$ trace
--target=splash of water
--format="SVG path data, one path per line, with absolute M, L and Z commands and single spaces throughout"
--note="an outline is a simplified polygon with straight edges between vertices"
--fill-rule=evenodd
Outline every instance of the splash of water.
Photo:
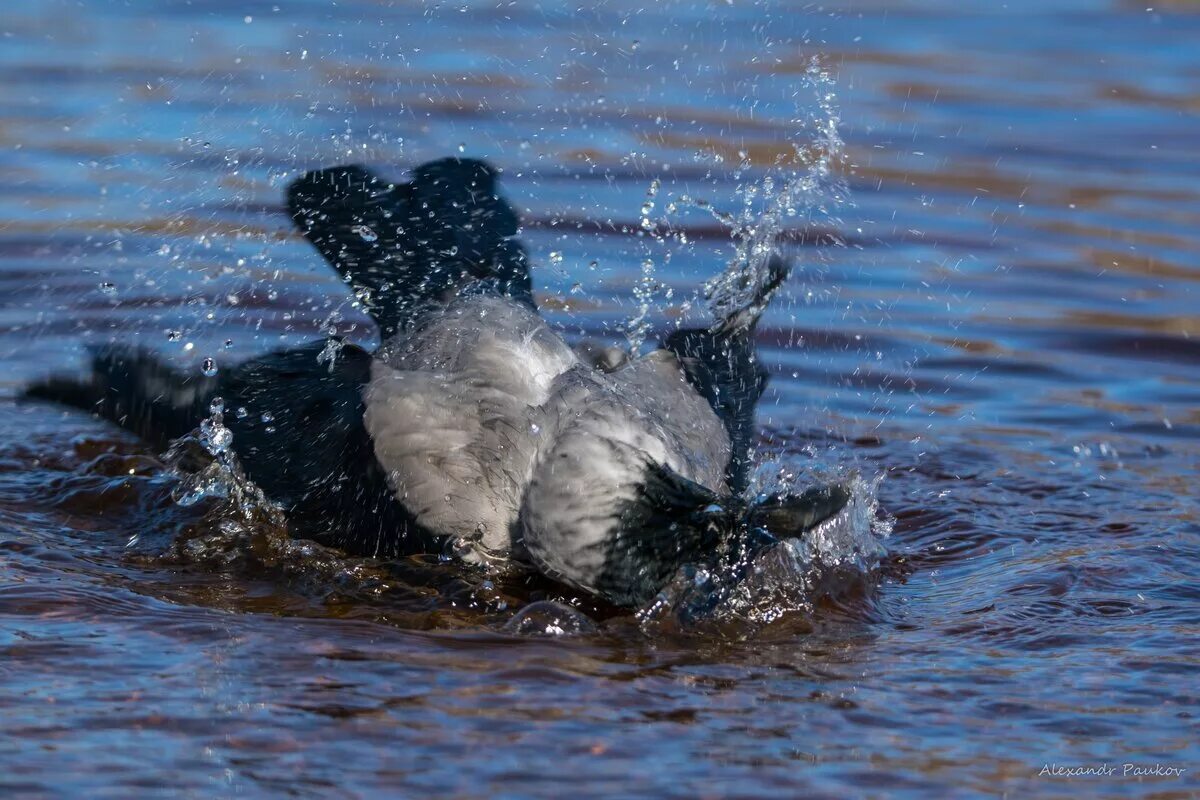
M 788 616 L 794 620 L 811 618 L 819 604 L 863 586 L 884 555 L 883 540 L 891 533 L 892 521 L 879 515 L 877 492 L 880 478 L 868 481 L 855 472 L 843 481 L 851 495 L 845 508 L 798 538 L 784 539 L 735 564 L 719 569 L 702 569 L 685 565 L 651 603 L 638 612 L 639 623 L 648 632 L 712 633 L 725 631 L 743 639 Z
M 793 143 L 791 158 L 778 161 L 758 183 L 750 182 L 739 184 L 737 192 L 743 203 L 737 215 L 718 211 L 708 204 L 701 205 L 719 222 L 729 228 L 736 250 L 725 271 L 706 282 L 703 291 L 711 313 L 718 319 L 728 318 L 750 305 L 770 278 L 769 259 L 778 253 L 777 239 L 791 219 L 811 220 L 815 216 L 829 216 L 834 208 L 844 200 L 846 193 L 844 181 L 837 176 L 836 167 L 844 152 L 844 143 L 838 130 L 840 119 L 834 91 L 834 79 L 814 57 L 805 73 L 805 83 L 816 96 L 816 110 L 796 122 L 811 136 L 807 144 Z M 747 169 L 749 162 L 744 158 L 739 171 Z
M 740 636 L 789 615 L 810 616 L 821 599 L 866 579 L 878 563 L 891 523 L 878 514 L 877 489 L 880 478 L 869 482 L 857 474 L 824 476 L 848 485 L 852 495 L 845 509 L 798 539 L 784 540 L 731 567 L 718 570 L 685 567 L 657 598 L 637 615 L 645 628 L 686 630 L 730 623 Z M 724 271 L 705 282 L 702 292 L 711 315 L 720 322 L 748 310 L 774 276 L 770 262 L 780 254 L 779 237 L 791 225 L 829 217 L 846 199 L 846 186 L 837 169 L 844 152 L 833 76 L 814 57 L 805 72 L 804 85 L 816 100 L 793 121 L 799 131 L 788 155 L 779 158 L 754 180 L 741 181 L 734 193 L 741 203 L 736 212 L 723 211 L 707 200 L 683 194 L 666 202 L 661 224 L 650 219 L 660 187 L 657 180 L 652 183 L 642 210 L 642 226 L 650 240 L 664 245 L 669 238 L 686 245 L 682 232 L 672 233 L 671 216 L 681 209 L 703 210 L 728 230 L 734 251 Z M 795 472 L 781 469 L 773 478 L 763 478 L 765 469 L 758 469 L 755 484 L 766 493 L 791 493 L 796 487 Z M 629 328 L 644 336 L 653 295 L 635 292 L 640 304 Z M 735 174 L 739 181 L 752 167 L 750 154 L 741 150 Z M 639 290 L 653 277 L 653 263 L 648 261 Z
M 630 352 L 634 354 L 638 353 L 648 336 L 651 326 L 650 317 L 657 304 L 657 298 L 661 285 L 656 275 L 656 264 L 652 257 L 643 258 L 641 266 L 641 275 L 634 287 L 633 292 L 637 305 L 636 313 L 624 324 L 622 329 L 626 337 Z M 651 236 L 651 240 L 662 243 L 664 240 L 652 215 L 661 186 L 660 180 L 654 179 L 649 186 L 641 209 L 640 220 L 640 228 Z
M 172 492 L 172 498 L 179 506 L 190 507 L 207 500 L 216 504 L 209 514 L 214 525 L 202 525 L 193 535 L 180 537 L 172 545 L 167 558 L 185 558 L 189 562 L 218 560 L 229 562 L 255 550 L 289 548 L 290 540 L 283 511 L 266 498 L 261 489 L 245 475 L 232 448 L 233 434 L 223 423 L 224 401 L 218 397 L 211 400 L 209 417 L 203 419 L 195 432 L 173 442 L 164 459 L 169 473 L 177 482 Z
M 847 188 L 837 168 L 844 156 L 844 143 L 839 132 L 840 119 L 834 77 L 813 57 L 801 80 L 814 102 L 800 105 L 800 115 L 790 121 L 797 129 L 789 152 L 768 165 L 756 180 L 741 180 L 752 168 L 750 152 L 740 151 L 734 176 L 739 182 L 733 196 L 741 202 L 737 211 L 723 210 L 710 200 L 688 194 L 668 194 L 664 203 L 659 197 L 662 188 L 658 178 L 652 181 L 641 209 L 640 228 L 645 240 L 664 262 L 671 259 L 671 242 L 685 248 L 690 244 L 685 229 L 675 225 L 676 215 L 689 210 L 703 211 L 727 229 L 734 251 L 724 270 L 704 283 L 702 295 L 712 316 L 721 321 L 749 307 L 771 279 L 770 260 L 779 254 L 778 240 L 790 224 L 832 217 L 836 209 L 847 200 Z M 623 326 L 634 353 L 646 339 L 649 318 L 659 301 L 670 300 L 669 291 L 659 291 L 654 258 L 646 257 L 634 294 L 638 302 L 636 313 Z M 693 302 L 682 302 L 677 324 L 681 324 Z M 657 219 L 652 215 L 660 203 L 663 211 Z M 712 154 L 714 161 L 723 162 L 723 156 Z

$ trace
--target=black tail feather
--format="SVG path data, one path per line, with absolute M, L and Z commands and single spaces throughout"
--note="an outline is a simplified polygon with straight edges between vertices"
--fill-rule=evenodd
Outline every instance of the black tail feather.
M 427 163 L 414 169 L 411 183 L 391 184 L 361 166 L 350 165 L 309 172 L 288 187 L 288 207 L 299 230 L 354 287 L 386 338 L 404 327 L 414 312 L 431 302 L 441 302 L 461 288 L 480 281 L 490 281 L 492 289 L 533 306 L 532 289 L 525 252 L 516 239 L 518 216 L 507 202 L 496 194 L 495 171 L 481 161 L 452 158 Z

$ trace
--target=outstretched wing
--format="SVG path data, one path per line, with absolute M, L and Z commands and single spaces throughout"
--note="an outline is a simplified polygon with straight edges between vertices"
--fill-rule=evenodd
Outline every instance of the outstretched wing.
M 525 252 L 515 238 L 519 219 L 509 204 L 496 193 L 496 172 L 483 161 L 451 158 L 426 163 L 413 170 L 411 183 L 392 184 L 357 164 L 309 172 L 288 186 L 288 206 L 296 226 L 334 268 L 353 286 L 386 338 L 404 328 L 413 315 L 430 304 L 443 302 L 456 292 L 482 281 L 492 290 L 533 306 L 532 289 Z

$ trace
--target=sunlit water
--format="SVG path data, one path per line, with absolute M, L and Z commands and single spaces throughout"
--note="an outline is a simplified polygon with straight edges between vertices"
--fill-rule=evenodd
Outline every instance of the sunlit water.
M 1192 795 L 1200 791 L 1196 677 L 1200 661 L 1200 314 L 1200 19 L 1193 4 L 1013 3 L 965 13 L 958 4 L 605 3 L 584 11 L 551 3 L 37 3 L 6 9 L 0 23 L 0 407 L 0 789 L 32 795 L 373 795 L 385 790 L 453 796 L 561 796 L 565 791 L 664 796 Z M 759 268 L 774 230 L 798 268 L 760 328 L 760 353 L 774 375 L 762 407 L 761 486 L 858 474 L 858 524 L 770 551 L 732 588 L 692 571 L 638 615 L 601 607 L 523 575 L 482 573 L 436 554 L 395 563 L 351 557 L 286 537 L 286 523 L 236 482 L 188 506 L 190 455 L 163 456 L 88 415 L 13 400 L 27 380 L 81 366 L 87 344 L 135 340 L 199 371 L 335 332 L 369 345 L 374 334 L 338 280 L 290 230 L 279 200 L 286 181 L 305 168 L 358 160 L 400 177 L 407 165 L 460 151 L 503 167 L 503 188 L 522 212 L 542 308 L 566 334 L 641 345 L 738 288 L 713 276 Z M 1043 766 L 1117 764 L 1116 778 L 1047 778 Z M 1182 777 L 1122 778 L 1128 763 L 1188 767 Z M 845 538 L 873 518 L 883 539 Z M 810 570 L 832 552 L 839 568 Z

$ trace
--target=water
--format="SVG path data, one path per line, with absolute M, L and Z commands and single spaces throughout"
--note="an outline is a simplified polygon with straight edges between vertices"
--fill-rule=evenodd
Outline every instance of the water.
M 1197 134 L 1200 16 L 1186 3 L 850 4 L 607 3 L 581 10 L 556 4 L 48 3 L 9 8 L 0 24 L 0 387 L 0 700 L 4 706 L 0 788 L 19 795 L 367 796 L 379 792 L 558 797 L 564 791 L 672 796 L 1095 795 L 1179 797 L 1200 793 L 1197 722 L 1200 405 L 1200 156 Z M 394 563 L 356 559 L 287 538 L 280 521 L 245 495 L 213 490 L 186 507 L 161 455 L 86 415 L 14 401 L 18 388 L 49 371 L 79 368 L 87 343 L 134 340 L 200 370 L 334 331 L 370 345 L 372 333 L 352 297 L 290 231 L 279 204 L 283 185 L 301 169 L 353 159 L 392 170 L 456 151 L 493 160 L 523 218 L 543 308 L 566 333 L 620 343 L 703 311 L 702 286 L 736 254 L 720 211 L 739 221 L 746 186 L 762 186 L 780 158 L 818 139 L 812 123 L 830 119 L 811 91 L 812 56 L 831 74 L 848 201 L 781 216 L 796 275 L 765 316 L 759 344 L 774 377 L 761 409 L 763 484 L 857 469 L 895 523 L 878 569 L 827 573 L 790 608 L 785 596 L 758 615 L 681 629 L 678 615 L 616 613 L 520 576 L 489 576 L 434 555 Z M 1107 764 L 1115 776 L 1042 776 L 1043 767 Z M 1182 776 L 1125 776 L 1123 764 L 1187 768 Z M 173 457 L 178 469 L 201 469 L 199 444 Z

